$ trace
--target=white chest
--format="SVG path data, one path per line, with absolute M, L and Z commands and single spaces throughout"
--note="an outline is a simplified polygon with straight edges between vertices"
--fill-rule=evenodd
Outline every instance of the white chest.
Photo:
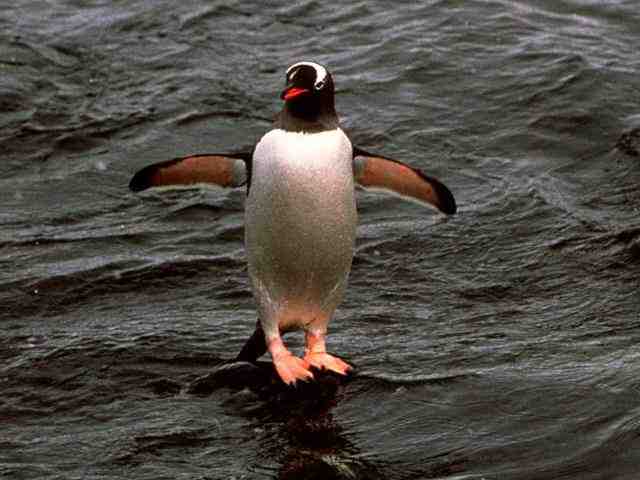
M 253 158 L 253 170 L 252 187 L 269 189 L 271 185 L 295 187 L 300 186 L 313 187 L 318 186 L 328 192 L 343 185 L 346 177 L 352 177 L 352 150 L 351 143 L 341 129 L 311 134 L 291 132 L 278 129 L 269 132 L 257 144 Z M 351 184 L 353 179 L 347 179 Z
M 298 319 L 302 318 L 295 305 L 304 305 L 306 318 L 314 310 L 318 317 L 328 317 L 341 297 L 352 260 L 357 220 L 352 165 L 352 147 L 345 134 L 338 129 L 333 131 L 314 134 L 291 133 L 280 130 L 271 131 L 260 140 L 254 153 L 252 178 L 245 213 L 245 236 L 250 278 L 261 312 L 261 319 L 279 318 L 286 323 L 296 322 L 282 319 L 289 315 Z

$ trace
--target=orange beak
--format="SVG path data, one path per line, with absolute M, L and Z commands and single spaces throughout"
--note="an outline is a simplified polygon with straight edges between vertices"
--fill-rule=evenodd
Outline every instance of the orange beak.
M 303 88 L 296 87 L 292 87 L 287 89 L 282 93 L 281 98 L 285 100 L 286 101 L 290 100 L 300 95 L 308 92 L 308 90 Z

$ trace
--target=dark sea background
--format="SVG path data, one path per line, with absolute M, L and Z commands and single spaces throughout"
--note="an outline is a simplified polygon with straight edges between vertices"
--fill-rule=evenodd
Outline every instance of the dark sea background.
M 640 479 L 640 189 L 640 7 L 636 1 L 554 0 L 538 1 L 272 2 L 17 0 L 0 6 L 0 477 L 8 479 L 489 479 Z M 339 382 L 331 377 L 289 393 L 272 382 L 268 363 L 221 368 L 237 354 L 254 327 L 257 316 L 248 281 L 243 243 L 244 189 L 192 188 L 134 194 L 126 188 L 133 173 L 151 163 L 188 154 L 250 149 L 280 109 L 285 67 L 301 59 L 322 62 L 333 72 L 342 124 L 357 146 L 409 163 L 449 185 L 460 209 L 452 218 L 382 193 L 358 191 L 358 245 L 346 297 L 330 326 L 329 349 L 358 367 L 354 377 Z M 303 339 L 294 333 L 286 341 L 299 353 Z

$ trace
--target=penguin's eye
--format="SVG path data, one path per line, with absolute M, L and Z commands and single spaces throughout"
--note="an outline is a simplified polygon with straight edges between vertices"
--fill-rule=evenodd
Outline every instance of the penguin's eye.
M 315 84 L 315 88 L 316 90 L 320 90 L 324 87 L 325 83 L 324 81 L 320 81 Z

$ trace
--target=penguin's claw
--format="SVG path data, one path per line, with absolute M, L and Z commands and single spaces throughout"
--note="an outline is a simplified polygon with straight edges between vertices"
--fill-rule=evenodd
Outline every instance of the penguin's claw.
M 352 368 L 351 366 L 339 358 L 324 352 L 319 352 L 315 353 L 307 353 L 303 359 L 310 365 L 320 370 L 324 369 L 332 371 L 342 375 L 347 375 Z
M 273 362 L 278 374 L 284 383 L 288 385 L 294 385 L 299 380 L 305 381 L 314 379 L 313 373 L 309 370 L 309 363 L 306 361 L 291 354 L 278 356 Z

